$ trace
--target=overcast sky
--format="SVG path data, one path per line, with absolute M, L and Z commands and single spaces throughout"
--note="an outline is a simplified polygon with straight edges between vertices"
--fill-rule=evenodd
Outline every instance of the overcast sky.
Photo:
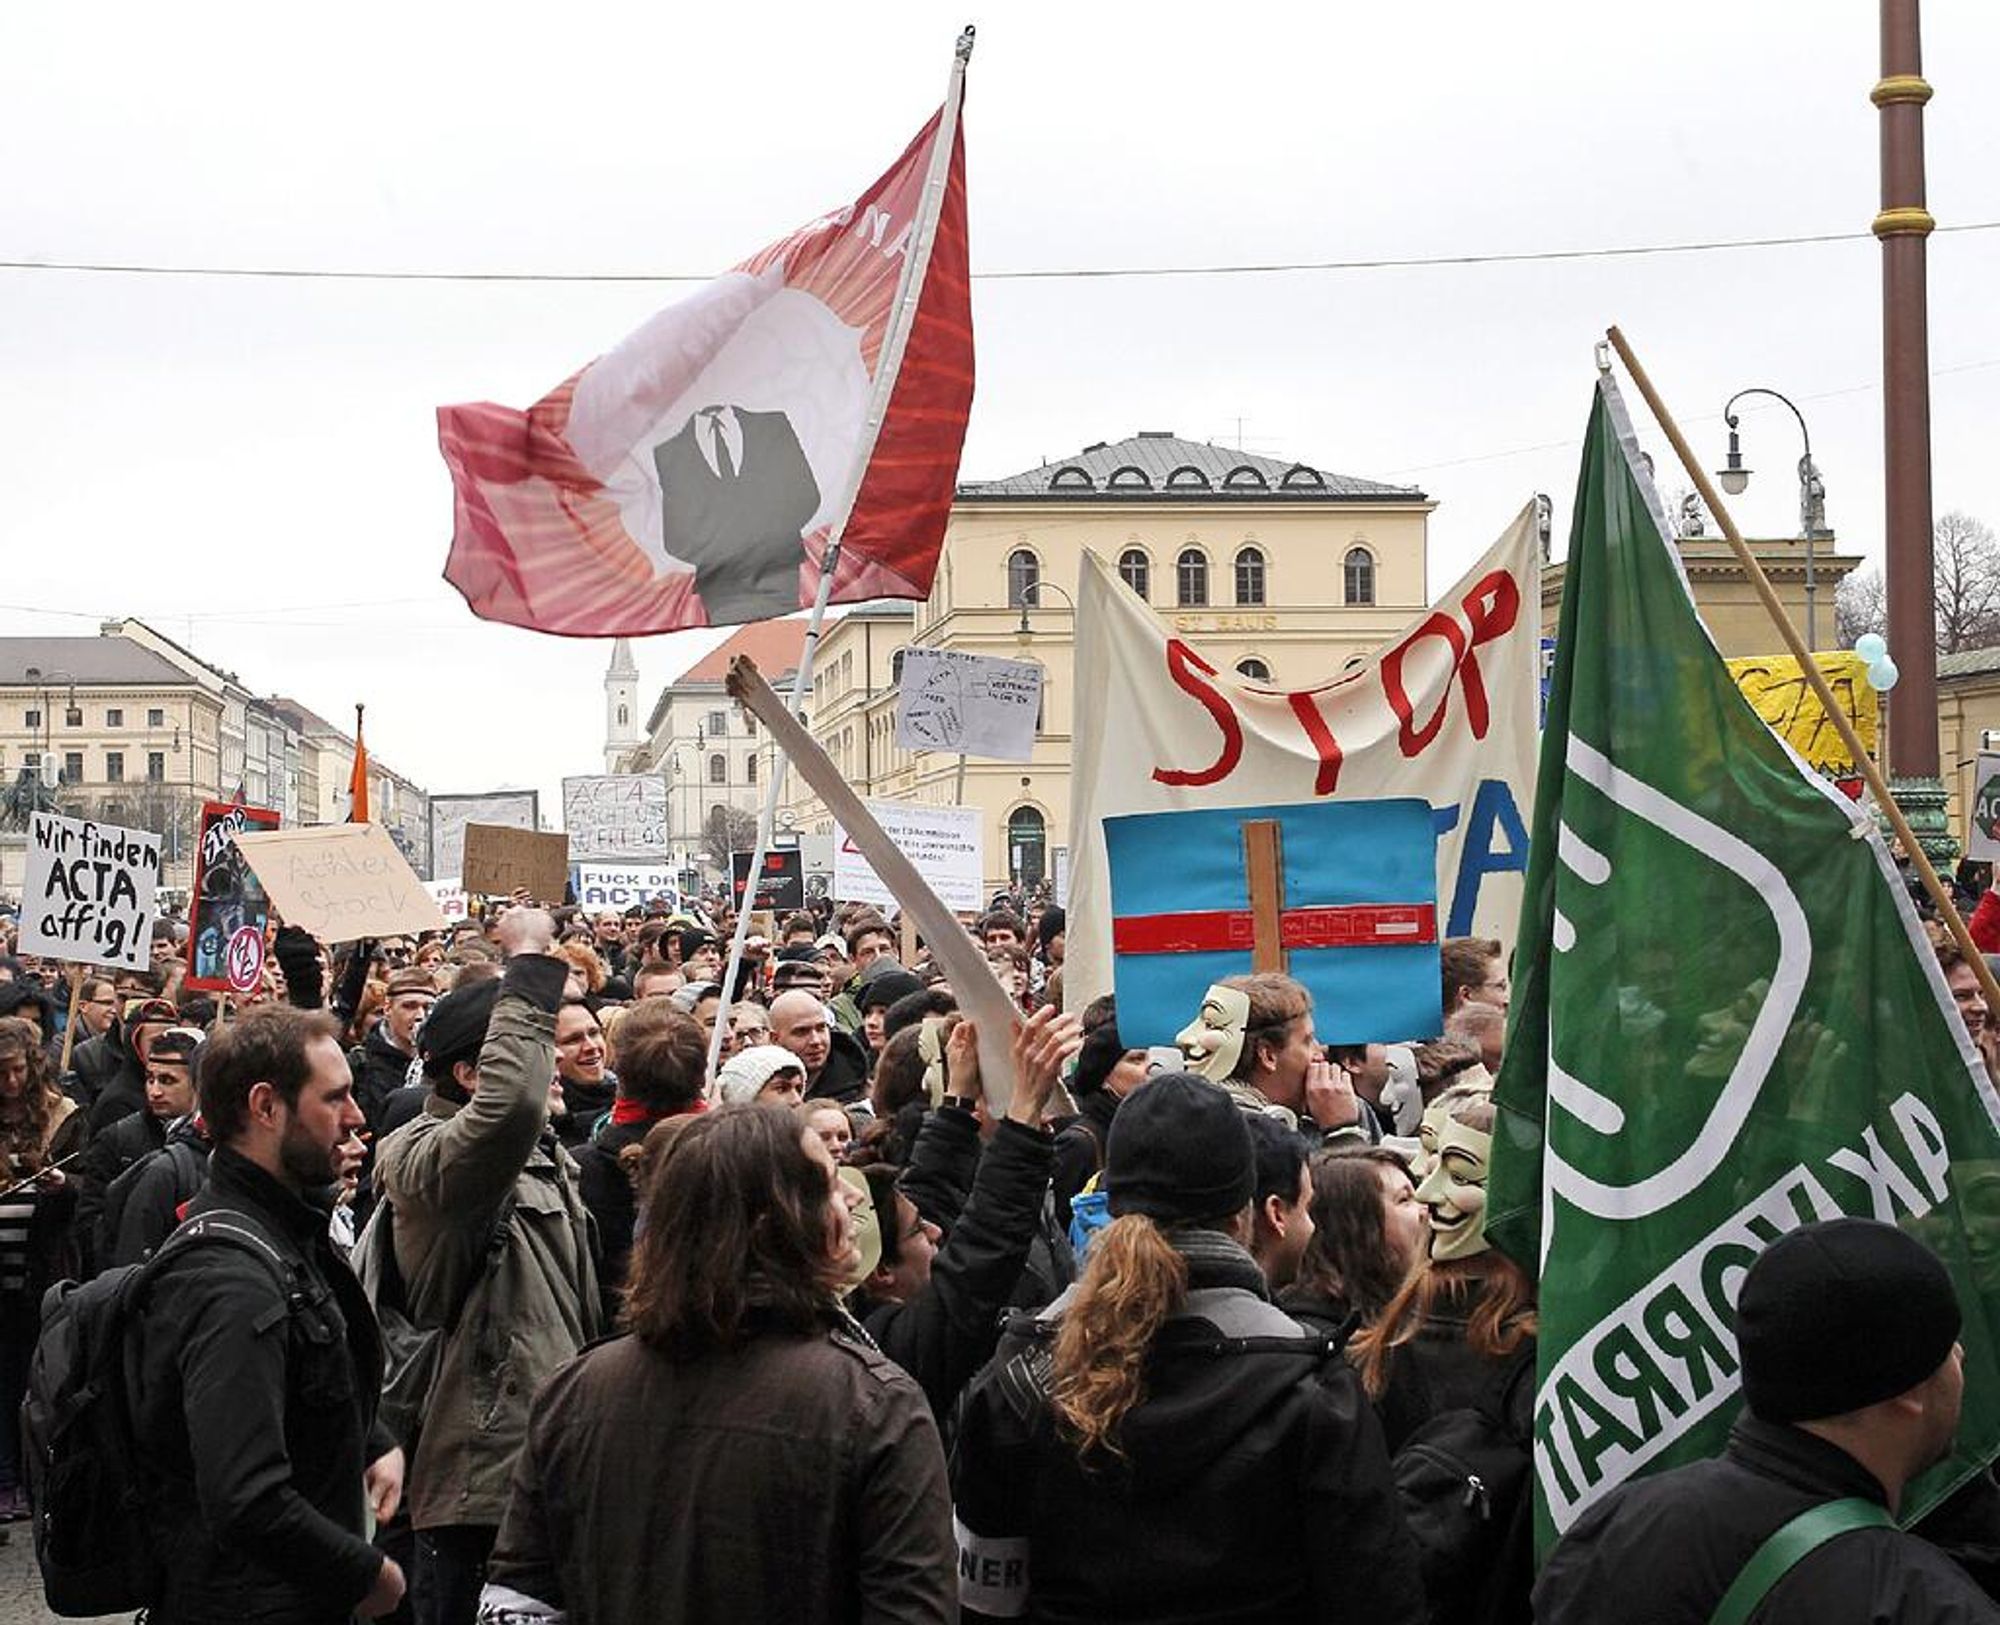
M 966 111 L 974 272 L 1529 253 L 1865 231 L 1877 207 L 1877 9 L 1862 0 L 1681 0 L 1681 4 L 1085 5 L 1013 0 L 983 16 L 933 5 L 352 4 L 327 8 L 116 1 L 0 12 L 0 259 L 369 270 L 662 275 L 715 272 L 861 190 L 898 152 L 941 100 L 959 22 L 980 24 Z M 452 505 L 432 419 L 438 403 L 488 399 L 524 407 L 679 293 L 672 284 L 309 281 L 0 270 L 0 632 L 90 632 L 103 615 L 143 616 L 264 692 L 288 692 L 337 721 L 366 700 L 372 748 L 433 792 L 539 785 L 601 767 L 603 646 L 479 623 L 441 578 Z M 1536 489 L 1552 493 L 1564 532 L 1599 333 L 1620 321 L 1712 466 L 1721 459 L 1723 399 L 1753 383 L 1790 393 L 1807 415 L 1842 543 L 1880 556 L 1879 248 L 1861 240 L 1811 246 L 1507 265 L 975 283 L 979 382 L 962 473 L 991 478 L 1139 429 L 1167 429 L 1352 474 L 1422 485 L 1433 497 L 1431 586 L 1447 585 Z M 1999 522 L 2000 230 L 1934 236 L 1930 269 L 1936 502 Z M 1926 8 L 1930 206 L 1944 227 L 2000 220 L 2000 10 L 1987 0 Z M 1737 513 L 1753 534 L 1795 530 L 1797 431 L 1785 415 L 1745 416 L 1753 483 Z M 645 700 L 715 639 L 699 633 L 639 644 Z

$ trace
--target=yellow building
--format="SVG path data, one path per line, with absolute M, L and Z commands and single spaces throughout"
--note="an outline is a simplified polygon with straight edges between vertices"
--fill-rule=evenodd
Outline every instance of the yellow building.
M 1173 633 L 1193 639 L 1208 658 L 1279 684 L 1317 682 L 1386 639 L 1428 602 L 1427 520 L 1435 505 L 1420 491 L 1337 474 L 1159 432 L 1143 432 L 1010 477 L 959 485 L 933 594 L 924 602 L 861 605 L 826 627 L 815 661 L 811 730 L 862 796 L 982 808 L 988 889 L 1044 879 L 1068 833 L 1072 711 L 1077 704 L 1117 704 L 1116 696 L 1077 696 L 1073 689 L 1073 597 L 1086 547 L 1112 563 Z M 1032 761 L 1017 763 L 902 751 L 894 743 L 901 650 L 913 644 L 1040 662 L 1045 703 Z M 825 833 L 832 821 L 817 797 L 798 785 L 786 810 L 799 829 Z

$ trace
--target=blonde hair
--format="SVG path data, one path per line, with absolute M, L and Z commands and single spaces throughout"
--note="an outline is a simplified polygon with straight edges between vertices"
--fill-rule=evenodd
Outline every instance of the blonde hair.
M 1061 1425 L 1083 1458 L 1096 1454 L 1124 1455 L 1116 1436 L 1125 1417 L 1145 1400 L 1144 1363 L 1155 1336 L 1185 1300 L 1189 1288 L 1186 1261 L 1150 1216 L 1129 1214 L 1116 1218 L 1093 1239 L 1085 1272 L 1063 1316 L 1054 1347 L 1052 1402 Z
M 594 995 L 601 992 L 607 979 L 607 972 L 603 960 L 589 943 L 578 940 L 570 940 L 557 945 L 556 953 L 584 978 L 586 994 Z

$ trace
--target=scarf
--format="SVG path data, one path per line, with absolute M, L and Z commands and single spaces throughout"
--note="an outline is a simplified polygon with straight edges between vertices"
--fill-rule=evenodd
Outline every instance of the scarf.
M 1268 1302 L 1269 1288 L 1262 1271 L 1250 1253 L 1225 1234 L 1209 1229 L 1185 1228 L 1166 1231 L 1166 1238 L 1187 1263 L 1190 1290 L 1225 1287 L 1245 1290 Z
M 707 1112 L 710 1104 L 706 1098 L 700 1097 L 682 1106 L 664 1111 L 656 1110 L 635 1099 L 621 1097 L 614 1100 L 610 1115 L 613 1124 L 619 1126 L 654 1123 L 678 1116 Z

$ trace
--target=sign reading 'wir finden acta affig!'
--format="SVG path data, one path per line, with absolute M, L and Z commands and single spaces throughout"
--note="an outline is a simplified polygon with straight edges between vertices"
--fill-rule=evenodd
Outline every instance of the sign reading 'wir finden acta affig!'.
M 31 818 L 18 947 L 21 952 L 86 963 L 145 969 L 149 963 L 160 854 L 160 837 L 148 832 L 36 811 Z

